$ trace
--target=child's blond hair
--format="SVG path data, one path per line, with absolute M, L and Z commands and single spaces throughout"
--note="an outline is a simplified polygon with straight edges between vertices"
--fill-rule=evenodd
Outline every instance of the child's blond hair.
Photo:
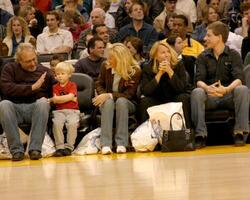
M 75 70 L 73 66 L 71 66 L 73 65 L 67 62 L 61 62 L 57 64 L 55 68 L 55 72 L 60 71 L 66 72 L 67 74 L 72 75 L 72 72 L 73 74 Z

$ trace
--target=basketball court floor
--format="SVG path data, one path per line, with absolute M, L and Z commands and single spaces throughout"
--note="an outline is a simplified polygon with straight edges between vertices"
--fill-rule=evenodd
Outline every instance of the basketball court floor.
M 203 200 L 250 200 L 250 145 L 243 147 L 234 147 L 230 145 L 225 146 L 212 146 L 192 152 L 168 153 L 155 152 L 151 153 L 134 153 L 103 155 L 74 156 L 59 158 L 45 158 L 38 161 L 30 161 L 29 159 L 19 162 L 14 162 L 7 160 L 0 160 L 0 200 L 76 200 L 80 199 L 93 200 Z

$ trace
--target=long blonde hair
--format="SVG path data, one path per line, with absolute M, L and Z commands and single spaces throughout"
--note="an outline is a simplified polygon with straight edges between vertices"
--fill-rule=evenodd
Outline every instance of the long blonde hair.
M 115 43 L 111 45 L 110 46 L 108 49 L 108 56 L 113 55 L 116 60 L 116 66 L 115 70 L 124 80 L 128 80 L 136 73 L 136 69 L 139 69 L 139 66 L 136 60 L 134 59 L 129 50 L 124 44 L 120 43 Z
M 24 37 L 28 35 L 30 35 L 30 33 L 27 22 L 21 17 L 19 16 L 12 16 L 14 17 L 10 18 L 7 24 L 7 32 L 6 37 L 12 38 L 14 34 L 12 29 L 12 25 L 14 21 L 19 21 L 22 27 L 22 34 Z
M 165 47 L 168 48 L 171 56 L 170 60 L 170 64 L 173 69 L 174 69 L 178 62 L 178 56 L 177 54 L 169 44 L 163 41 L 158 41 L 160 42 L 155 42 L 150 51 L 150 58 L 153 62 L 153 72 L 156 73 L 158 72 L 159 65 L 159 61 L 156 58 L 157 53 L 158 49 L 158 48 L 160 45 Z

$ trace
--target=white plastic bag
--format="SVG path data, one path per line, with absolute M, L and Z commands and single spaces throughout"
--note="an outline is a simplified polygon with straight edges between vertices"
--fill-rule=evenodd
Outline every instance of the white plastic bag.
M 131 135 L 130 137 L 131 137 L 132 146 L 134 147 L 136 152 L 148 152 L 153 151 L 155 147 L 158 143 L 162 135 L 163 130 L 162 130 L 158 122 L 153 124 L 148 120 L 147 120 L 138 127 L 136 129 Z
M 11 159 L 12 157 L 11 153 L 10 153 L 8 145 L 7 140 L 5 133 L 4 133 L 0 135 L 0 159 Z
M 52 156 L 55 152 L 56 150 L 55 145 L 53 141 L 50 136 L 49 136 L 47 132 L 46 132 L 44 140 L 42 145 L 42 149 L 41 151 L 42 157 L 48 157 Z
M 94 154 L 98 153 L 101 148 L 100 140 L 101 128 L 97 128 L 85 135 L 77 147 L 73 152 L 73 154 L 78 155 Z
M 150 107 L 147 109 L 147 113 L 148 111 L 150 121 L 160 121 L 161 126 L 163 130 L 169 130 L 170 128 L 170 119 L 173 113 L 177 112 L 181 114 L 183 118 L 184 119 L 184 118 L 182 106 L 182 102 L 172 102 L 168 103 L 155 106 Z M 182 120 L 178 115 L 174 115 L 172 120 L 173 130 L 178 130 L 182 129 Z M 185 124 L 185 120 L 184 120 L 184 124 Z

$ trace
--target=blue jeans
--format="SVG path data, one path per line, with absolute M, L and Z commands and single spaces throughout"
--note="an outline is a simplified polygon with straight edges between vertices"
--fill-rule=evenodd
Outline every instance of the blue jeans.
M 132 102 L 125 98 L 121 97 L 122 98 L 118 98 L 115 102 L 113 99 L 109 99 L 100 107 L 101 113 L 101 145 L 103 146 L 107 146 L 112 147 L 112 140 L 113 132 L 112 134 L 113 127 L 113 123 L 114 111 L 116 111 L 116 125 L 115 142 L 117 146 L 128 146 L 128 141 L 129 137 L 128 132 L 128 119 L 129 113 L 131 113 L 135 112 L 136 108 L 134 104 Z
M 28 104 L 23 103 L 21 104 L 15 104 L 8 100 L 4 100 L 0 102 L 0 121 L 7 138 L 8 143 L 10 151 L 13 154 L 17 152 L 24 152 L 24 148 L 22 143 L 20 139 L 18 128 L 18 124 L 25 123 L 31 123 L 31 126 L 29 150 L 36 150 L 41 151 L 41 149 L 47 127 L 48 118 L 49 114 L 50 106 L 45 97 L 40 99 L 36 100 L 36 102 Z
M 235 108 L 235 123 L 234 130 L 237 131 L 249 132 L 249 97 L 248 88 L 243 85 L 241 86 L 237 86 L 231 94 L 228 94 L 222 97 L 212 97 L 207 95 L 205 91 L 201 88 L 197 88 L 192 91 L 191 96 L 191 114 L 192 120 L 195 126 L 195 130 L 196 136 L 207 136 L 207 129 L 205 121 L 205 110 L 220 108 Z

